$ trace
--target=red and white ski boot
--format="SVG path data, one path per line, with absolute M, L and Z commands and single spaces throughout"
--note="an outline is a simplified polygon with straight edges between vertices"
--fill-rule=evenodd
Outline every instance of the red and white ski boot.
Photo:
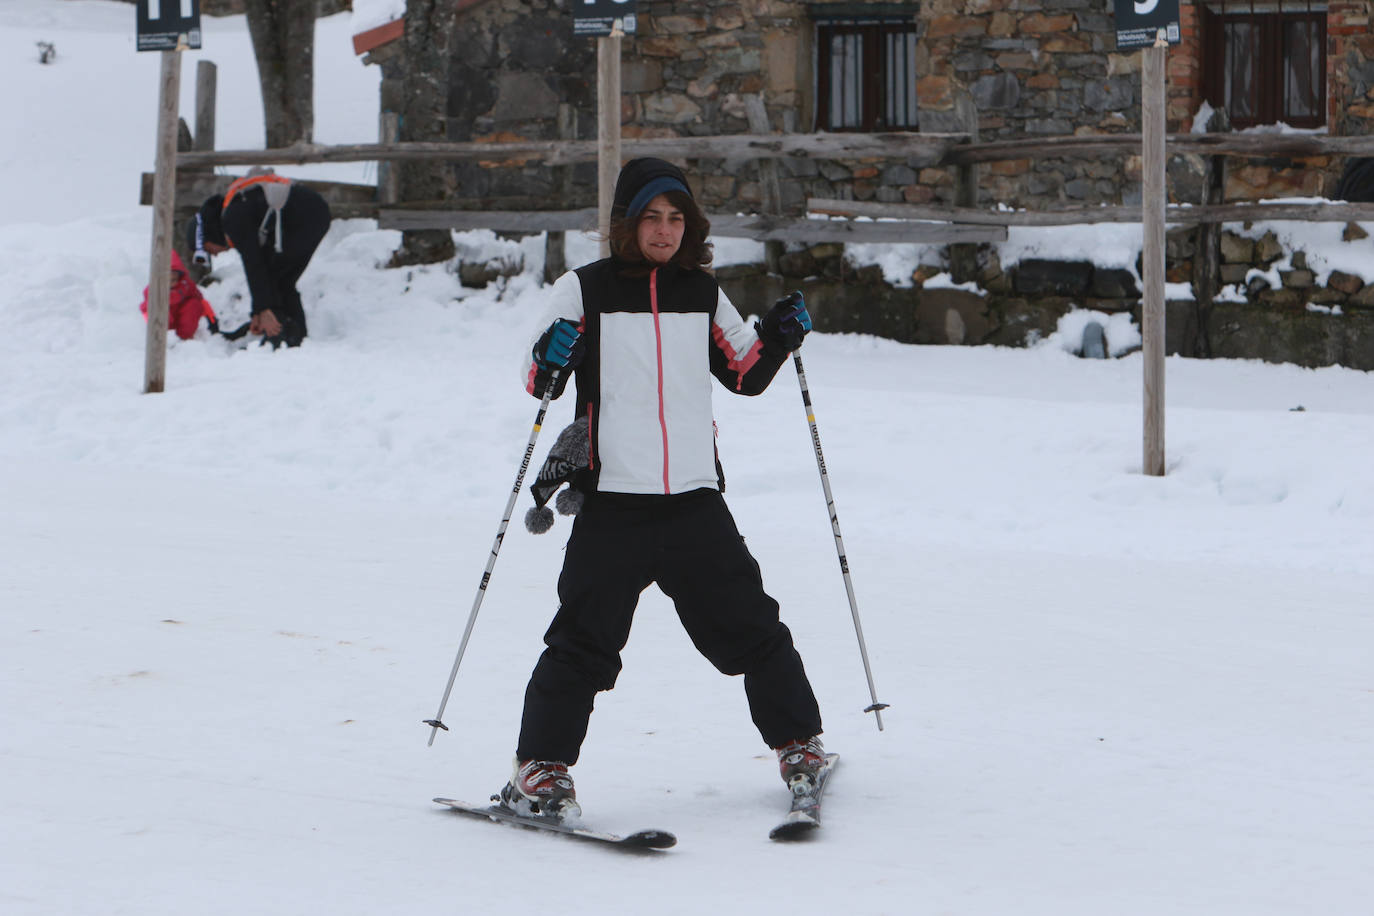
M 813 792 L 817 785 L 817 775 L 826 763 L 826 755 L 819 735 L 808 739 L 792 742 L 776 749 L 782 778 L 794 795 L 804 795 Z
M 522 761 L 516 760 L 513 777 L 502 790 L 499 797 L 503 805 L 521 815 L 547 817 L 559 819 L 574 819 L 580 817 L 581 809 L 575 798 L 575 788 L 567 766 L 561 762 L 533 760 Z

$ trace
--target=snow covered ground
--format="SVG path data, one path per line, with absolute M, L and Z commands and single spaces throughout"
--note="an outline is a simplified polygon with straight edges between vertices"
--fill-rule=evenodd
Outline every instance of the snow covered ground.
M 427 748 L 429 729 L 537 404 L 520 390 L 515 367 L 540 305 L 541 244 L 462 235 L 469 257 L 524 257 L 525 272 L 482 291 L 460 288 L 451 266 L 381 270 L 398 237 L 363 221 L 336 224 L 301 283 L 313 336 L 299 351 L 234 350 L 215 340 L 170 341 L 166 393 L 141 395 L 149 214 L 136 206 L 137 173 L 151 165 L 156 67 L 132 50 L 132 7 L 93 0 L 0 0 L 0 76 L 25 128 L 0 137 L 7 180 L 0 222 L 0 807 L 0 912 L 18 914 L 572 913 L 1128 914 L 1355 914 L 1369 910 L 1374 836 L 1374 374 L 1241 362 L 1168 360 L 1168 476 L 1141 475 L 1140 359 L 1078 361 L 1052 342 L 1031 350 L 908 346 L 866 337 L 813 335 L 803 350 L 887 729 L 875 729 L 796 384 L 788 368 L 759 399 L 716 397 L 730 503 L 800 644 L 826 717 L 826 745 L 843 755 L 817 841 L 782 847 L 765 839 L 788 799 L 748 719 L 740 686 L 697 657 L 660 593 L 645 593 L 618 690 L 602 695 L 576 779 L 589 822 L 611 831 L 663 826 L 680 837 L 672 851 L 640 857 L 462 819 L 429 803 L 436 794 L 481 800 L 507 776 L 524 684 L 549 617 L 568 519 L 537 538 L 516 525 L 506 541 L 438 740 Z M 350 53 L 348 16 L 320 23 L 319 140 L 374 138 L 367 74 Z M 221 146 L 251 146 L 256 88 L 242 19 L 209 22 L 204 53 L 220 63 Z M 234 258 L 220 258 L 208 298 L 231 322 L 248 311 Z M 538 454 L 571 416 L 556 403 Z M 56 41 L 58 61 L 39 65 L 35 41 Z

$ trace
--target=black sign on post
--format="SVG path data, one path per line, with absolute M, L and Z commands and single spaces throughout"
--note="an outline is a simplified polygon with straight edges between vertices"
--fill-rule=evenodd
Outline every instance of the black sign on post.
M 1177 44 L 1181 42 L 1179 0 L 1114 0 L 1117 32 L 1117 46 L 1118 50 L 1153 46 L 1159 29 L 1164 29 L 1168 44 Z
M 137 51 L 160 51 L 201 48 L 200 0 L 137 0 Z
M 574 36 L 610 36 L 617 20 L 621 20 L 621 30 L 627 34 L 633 34 L 636 30 L 636 0 L 573 0 L 574 14 Z

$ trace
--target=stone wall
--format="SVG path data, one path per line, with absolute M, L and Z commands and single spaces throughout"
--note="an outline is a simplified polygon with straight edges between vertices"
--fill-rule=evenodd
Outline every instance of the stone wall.
M 1334 134 L 1352 136 L 1367 135 L 1374 131 L 1374 35 L 1370 31 L 1371 0 L 1330 0 L 1328 7 L 1328 70 L 1330 77 L 1328 88 L 1328 122 Z
M 791 289 L 804 289 L 816 329 L 828 333 L 867 333 L 909 343 L 931 344 L 1024 346 L 1053 334 L 1061 317 L 1075 309 L 1130 313 L 1140 325 L 1140 290 L 1131 270 L 1098 267 L 1088 261 L 1024 260 L 1004 270 L 992 248 L 981 248 L 978 291 L 922 286 L 939 268 L 916 268 L 910 288 L 887 284 L 879 268 L 849 263 L 841 245 L 826 244 L 791 252 L 782 260 L 780 273 L 769 273 L 760 265 L 734 265 L 717 272 L 723 287 L 743 311 L 758 311 Z M 1181 298 L 1166 305 L 1166 352 L 1185 356 L 1259 359 L 1311 367 L 1335 365 L 1374 371 L 1374 286 L 1347 272 L 1331 271 L 1320 287 L 1303 251 L 1284 251 L 1272 233 L 1255 240 L 1237 232 L 1223 232 L 1221 241 L 1223 297 L 1210 305 Z M 1172 282 L 1185 282 L 1192 274 L 1197 231 L 1185 228 L 1169 234 L 1167 272 Z M 1361 229 L 1348 230 L 1348 238 L 1358 243 Z

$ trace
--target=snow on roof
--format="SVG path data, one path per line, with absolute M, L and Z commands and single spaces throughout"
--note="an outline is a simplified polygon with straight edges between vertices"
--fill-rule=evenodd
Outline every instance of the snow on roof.
M 404 18 L 405 10 L 405 0 L 352 0 L 352 34 L 358 36 L 373 29 L 386 25 Z

